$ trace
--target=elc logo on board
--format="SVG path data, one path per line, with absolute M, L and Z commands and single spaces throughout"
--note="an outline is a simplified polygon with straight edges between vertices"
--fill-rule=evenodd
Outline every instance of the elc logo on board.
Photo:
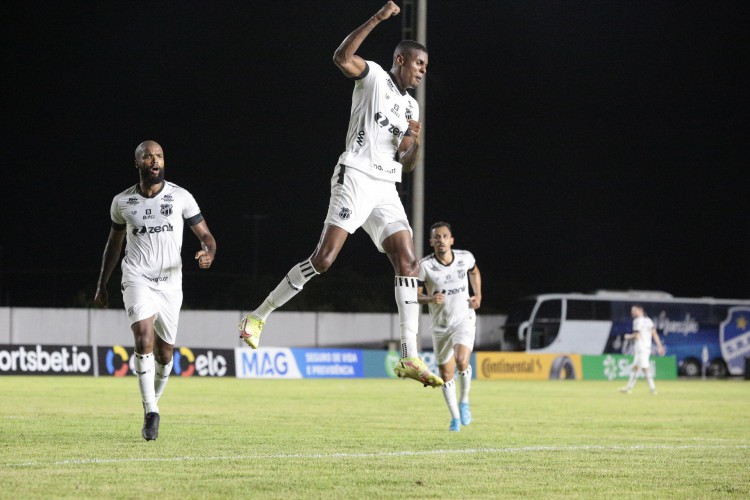
M 184 347 L 174 348 L 172 375 L 186 377 L 198 376 L 203 377 L 213 377 L 234 376 L 234 355 L 231 349 L 201 349 Z M 98 348 L 99 365 L 99 374 L 120 377 L 135 374 L 134 365 L 134 348 L 115 345 L 107 347 L 102 346 Z
M 0 374 L 17 375 L 93 375 L 93 348 L 89 346 L 66 345 L 62 346 L 30 345 L 7 345 L 0 345 Z

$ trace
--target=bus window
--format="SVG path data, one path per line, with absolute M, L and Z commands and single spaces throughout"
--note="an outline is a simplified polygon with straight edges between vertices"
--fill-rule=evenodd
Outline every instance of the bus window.
M 594 308 L 594 312 L 593 319 L 599 321 L 611 321 L 612 315 L 612 309 L 610 301 L 594 301 L 593 304 Z
M 596 303 L 590 300 L 584 300 L 568 299 L 567 301 L 566 320 L 594 320 L 594 307 Z
M 609 301 L 595 300 L 571 299 L 567 299 L 566 320 L 610 321 L 611 317 L 611 307 Z
M 562 299 L 545 300 L 540 304 L 530 329 L 530 349 L 541 349 L 550 345 L 556 338 L 559 331 L 562 311 Z

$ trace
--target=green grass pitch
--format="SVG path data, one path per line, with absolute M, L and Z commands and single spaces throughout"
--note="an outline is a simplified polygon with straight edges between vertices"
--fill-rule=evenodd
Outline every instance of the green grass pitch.
M 162 416 L 159 440 L 147 443 L 140 436 L 142 414 L 136 379 L 70 377 L 0 377 L 0 498 L 445 498 L 750 498 L 750 381 L 657 381 L 659 396 L 651 396 L 642 379 L 630 396 L 616 392 L 621 382 L 569 381 L 473 381 L 471 396 L 474 422 L 457 434 L 448 432 L 449 416 L 440 391 L 422 387 L 413 381 L 378 379 L 340 380 L 262 380 L 171 378 L 160 406 Z

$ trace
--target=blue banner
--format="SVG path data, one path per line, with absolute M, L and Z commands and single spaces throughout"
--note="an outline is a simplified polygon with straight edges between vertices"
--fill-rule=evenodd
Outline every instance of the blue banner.
M 300 372 L 304 378 L 362 378 L 364 374 L 364 362 L 362 350 L 354 349 L 292 349 L 295 358 Z

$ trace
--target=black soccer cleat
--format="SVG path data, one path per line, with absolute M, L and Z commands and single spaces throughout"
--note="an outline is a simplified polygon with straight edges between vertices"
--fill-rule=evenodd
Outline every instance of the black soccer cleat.
M 159 413 L 155 412 L 150 412 L 145 414 L 144 418 L 144 422 L 142 430 L 142 435 L 145 440 L 156 440 L 158 436 L 159 425 L 160 417 Z

